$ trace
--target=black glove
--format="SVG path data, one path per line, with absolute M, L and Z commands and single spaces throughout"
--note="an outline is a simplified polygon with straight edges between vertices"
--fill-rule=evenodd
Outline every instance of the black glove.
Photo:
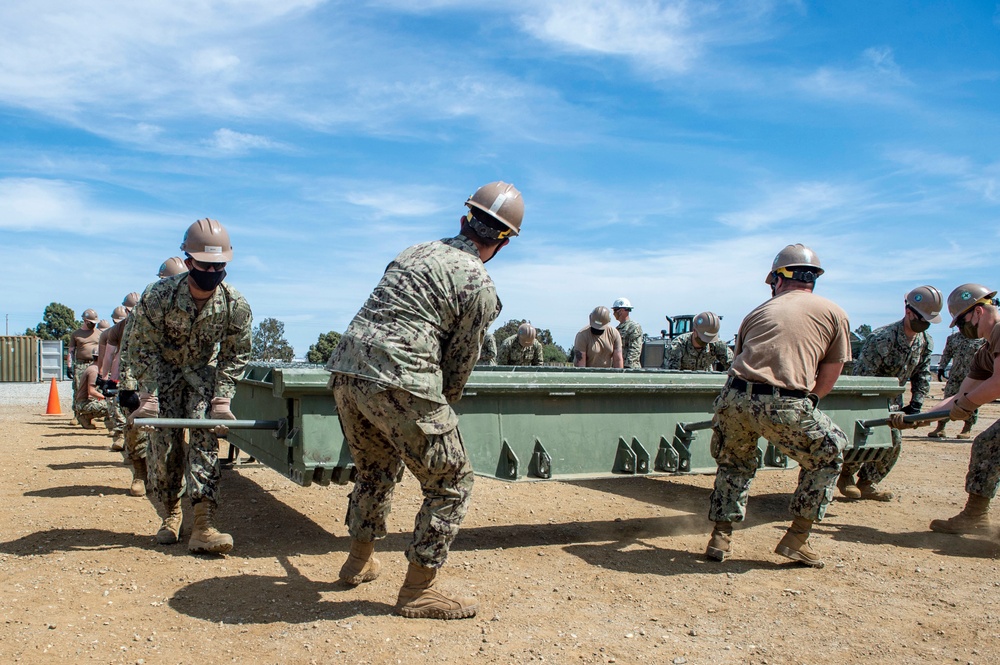
M 937 375 L 937 379 L 940 383 L 945 381 L 944 372 L 943 370 L 938 370 Z
M 917 414 L 921 412 L 921 407 L 911 402 L 911 403 L 905 406 L 901 410 L 903 414 L 910 415 Z
M 106 380 L 105 381 L 105 385 L 108 390 L 113 390 L 117 389 L 118 383 L 117 381 L 109 379 L 108 379 Z
M 139 401 L 138 392 L 134 390 L 123 390 L 118 392 L 118 400 L 121 407 L 128 409 L 131 411 L 138 409 L 139 405 Z
M 104 388 L 106 384 L 106 380 L 98 376 L 95 382 L 95 386 L 99 389 L 103 389 Z

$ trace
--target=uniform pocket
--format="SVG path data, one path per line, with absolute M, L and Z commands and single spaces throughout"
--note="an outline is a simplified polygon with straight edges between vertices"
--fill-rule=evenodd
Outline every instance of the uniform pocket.
M 426 414 L 416 421 L 417 426 L 429 437 L 443 435 L 457 428 L 458 424 L 458 417 L 454 410 L 448 405 L 441 405 L 440 407 Z

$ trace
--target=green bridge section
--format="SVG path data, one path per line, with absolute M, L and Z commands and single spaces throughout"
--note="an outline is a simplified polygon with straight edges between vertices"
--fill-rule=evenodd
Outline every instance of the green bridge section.
M 461 401 L 455 405 L 468 454 L 476 474 L 512 481 L 714 472 L 715 464 L 710 452 L 712 404 L 727 379 L 724 373 L 657 370 L 610 370 L 571 368 L 481 367 L 473 371 Z M 276 430 L 232 430 L 228 439 L 242 450 L 301 485 L 349 482 L 353 468 L 350 453 L 342 434 L 331 390 L 326 387 L 330 374 L 319 366 L 302 364 L 252 364 L 240 382 L 231 408 L 238 419 L 278 421 Z M 877 458 L 891 445 L 888 427 L 866 427 L 859 422 L 887 416 L 889 399 L 903 391 L 895 379 L 842 376 L 831 394 L 822 400 L 821 407 L 853 440 L 845 458 L 865 461 Z M 759 441 L 761 468 L 789 468 L 795 464 L 764 440 Z

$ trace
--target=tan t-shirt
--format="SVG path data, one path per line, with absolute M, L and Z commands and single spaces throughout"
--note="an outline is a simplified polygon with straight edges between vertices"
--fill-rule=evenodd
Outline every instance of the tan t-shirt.
M 1000 324 L 996 324 L 986 339 L 986 343 L 981 346 L 974 356 L 970 370 L 967 375 L 967 378 L 982 381 L 992 377 L 994 369 L 994 362 L 997 355 L 1000 355 Z
M 831 301 L 807 291 L 796 290 L 784 292 L 760 305 L 743 319 L 738 335 L 735 358 L 729 373 L 746 381 L 765 383 L 786 389 L 811 391 L 815 385 L 818 365 L 822 363 L 843 363 L 851 359 L 848 317 L 842 308 Z
M 608 368 L 612 367 L 615 352 L 622 353 L 622 342 L 620 334 L 616 328 L 612 327 L 607 328 L 599 337 L 593 334 L 589 326 L 579 331 L 575 339 L 574 348 L 586 354 L 586 367 L 601 367 Z
M 76 397 L 76 402 L 87 402 L 90 398 L 89 387 L 96 387 L 96 380 L 98 376 L 98 370 L 96 365 L 91 363 L 87 367 L 77 388 Z
M 76 363 L 80 363 L 89 364 L 92 360 L 94 349 L 98 348 L 101 331 L 96 329 L 90 330 L 84 328 L 80 328 L 71 334 L 69 351 L 73 352 L 73 356 Z

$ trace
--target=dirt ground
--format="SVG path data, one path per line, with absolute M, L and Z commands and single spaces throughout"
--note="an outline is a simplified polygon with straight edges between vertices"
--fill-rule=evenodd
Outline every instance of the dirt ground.
M 477 478 L 471 509 L 445 568 L 447 581 L 478 595 L 479 616 L 463 621 L 406 620 L 390 613 L 406 567 L 402 553 L 420 500 L 415 481 L 408 475 L 397 494 L 388 538 L 378 546 L 385 570 L 379 580 L 351 589 L 336 582 L 349 540 L 343 522 L 348 486 L 301 488 L 266 467 L 245 466 L 224 472 L 220 526 L 234 536 L 236 547 L 229 557 L 194 557 L 182 545 L 160 546 L 152 538 L 159 521 L 149 501 L 125 494 L 130 475 L 103 430 L 87 431 L 68 424 L 68 417 L 42 416 L 43 407 L 0 404 L 5 457 L 0 476 L 0 662 L 53 663 L 519 663 L 532 661 L 558 663 L 1000 663 L 1000 539 L 930 533 L 929 520 L 954 515 L 962 506 L 970 442 L 927 439 L 927 428 L 907 437 L 900 462 L 883 486 L 898 494 L 891 504 L 834 502 L 812 540 L 828 562 L 822 571 L 787 563 L 772 551 L 788 522 L 787 503 L 795 482 L 795 472 L 761 471 L 754 485 L 746 523 L 736 529 L 735 558 L 721 564 L 703 559 L 710 526 L 706 516 L 711 475 L 513 484 Z M 1000 417 L 1000 404 L 987 405 L 976 433 Z

